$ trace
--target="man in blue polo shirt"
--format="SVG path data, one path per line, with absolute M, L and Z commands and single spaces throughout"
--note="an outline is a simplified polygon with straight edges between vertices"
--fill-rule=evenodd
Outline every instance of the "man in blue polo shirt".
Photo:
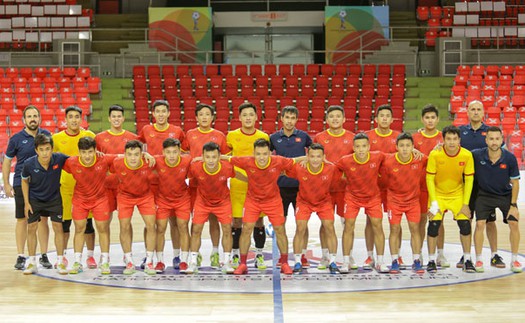
M 459 126 L 461 139 L 461 146 L 467 150 L 472 151 L 475 149 L 488 147 L 485 139 L 489 126 L 483 123 L 484 113 L 484 107 L 482 102 L 476 100 L 469 103 L 467 109 L 469 124 L 465 125 Z M 505 264 L 503 261 L 502 257 L 497 254 L 497 229 L 495 223 L 495 213 L 488 218 L 486 225 L 487 236 L 492 254 L 491 265 L 498 268 L 505 268 Z M 478 186 L 475 179 L 469 205 L 472 214 L 474 214 L 476 201 L 477 198 Z M 463 256 L 456 266 L 458 268 L 463 268 Z
M 28 231 L 27 240 L 29 257 L 28 264 L 24 270 L 23 274 L 30 275 L 37 272 L 36 255 L 36 238 L 37 224 L 42 217 L 46 216 L 51 218 L 53 230 L 55 235 L 55 244 L 58 256 L 57 263 L 57 269 L 59 274 L 67 274 L 67 269 L 63 259 L 64 245 L 63 237 L 62 218 L 63 211 L 62 206 L 62 201 L 60 193 L 60 183 L 61 171 L 65 162 L 70 157 L 60 153 L 53 153 L 53 141 L 51 137 L 43 134 L 39 134 L 35 136 L 34 144 L 36 155 L 27 159 L 24 163 L 21 175 L 22 181 L 22 192 L 24 200 L 24 214 L 28 222 Z
M 17 221 L 15 229 L 15 238 L 17 246 L 18 257 L 15 265 L 15 269 L 20 270 L 24 269 L 26 260 L 24 251 L 26 242 L 27 232 L 27 220 L 24 215 L 24 203 L 21 186 L 21 174 L 24 161 L 35 155 L 34 140 L 35 136 L 40 133 L 50 135 L 49 131 L 39 128 L 41 119 L 39 110 L 35 107 L 30 105 L 25 108 L 23 112 L 23 120 L 25 128 L 11 137 L 9 141 L 2 166 L 2 172 L 4 189 L 8 197 L 15 197 L 15 217 Z M 45 268 L 49 269 L 53 266 L 49 261 L 47 255 L 49 232 L 47 221 L 41 221 L 38 227 L 38 235 L 41 253 L 40 264 Z M 16 164 L 12 187 L 9 181 L 11 166 L 14 158 L 16 158 Z
M 516 158 L 511 152 L 501 148 L 503 141 L 503 135 L 501 130 L 497 127 L 488 127 L 486 134 L 486 141 L 487 147 L 473 150 L 472 152 L 475 163 L 475 176 L 479 189 L 475 207 L 476 213 L 476 227 L 474 236 L 474 240 L 476 253 L 476 262 L 475 267 L 477 272 L 484 272 L 482 253 L 485 226 L 492 213 L 495 213 L 495 209 L 498 208 L 503 212 L 503 221 L 509 225 L 512 256 L 511 269 L 514 272 L 522 272 L 522 267 L 520 263 L 517 259 L 520 236 L 519 229 L 519 214 L 517 204 L 520 174 Z
M 297 108 L 293 106 L 285 106 L 281 112 L 281 121 L 283 125 L 282 129 L 274 133 L 270 137 L 270 149 L 278 155 L 290 158 L 298 157 L 306 155 L 306 150 L 312 143 L 311 137 L 304 131 L 300 130 L 295 127 L 299 116 L 299 112 Z M 280 195 L 282 200 L 285 218 L 287 215 L 289 206 L 291 203 L 295 214 L 297 194 L 298 194 L 299 184 L 297 180 L 281 175 L 278 180 L 278 184 L 280 189 Z M 301 260 L 303 266 L 309 266 L 306 256 L 308 237 L 308 228 L 305 233 L 305 246 L 304 244 Z

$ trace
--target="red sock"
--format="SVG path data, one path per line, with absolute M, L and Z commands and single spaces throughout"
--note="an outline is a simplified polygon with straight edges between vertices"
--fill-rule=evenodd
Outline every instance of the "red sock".
M 241 254 L 240 256 L 240 260 L 241 264 L 246 264 L 247 262 L 247 254 Z
M 280 260 L 280 262 L 281 264 L 289 262 L 288 261 L 288 254 L 284 255 L 281 255 Z

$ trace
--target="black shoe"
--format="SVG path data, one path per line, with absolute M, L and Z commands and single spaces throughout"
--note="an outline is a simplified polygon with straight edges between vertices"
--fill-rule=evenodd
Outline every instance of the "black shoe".
M 464 262 L 463 271 L 467 272 L 468 273 L 476 273 L 476 270 L 474 265 L 472 261 L 469 259 Z
M 148 258 L 144 257 L 140 266 L 140 268 L 144 270 L 145 269 L 146 261 L 146 259 Z
M 42 266 L 46 269 L 51 269 L 53 266 L 50 262 L 47 256 L 47 254 L 42 254 L 39 261 Z
M 26 258 L 22 256 L 18 256 L 17 259 L 16 264 L 14 266 L 15 269 L 18 270 L 23 270 L 25 266 Z
M 503 261 L 502 257 L 497 254 L 495 254 L 491 259 L 491 266 L 493 266 L 497 268 L 505 268 L 506 266 L 504 262 Z
M 427 272 L 432 273 L 436 273 L 437 271 L 437 266 L 435 262 L 436 261 L 429 261 L 427 265 Z
M 456 265 L 456 268 L 463 268 L 464 266 L 464 256 L 462 256 Z

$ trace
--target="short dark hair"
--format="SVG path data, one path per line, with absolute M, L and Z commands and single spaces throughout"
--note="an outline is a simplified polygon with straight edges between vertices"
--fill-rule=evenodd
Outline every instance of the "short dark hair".
M 332 105 L 328 107 L 326 111 L 326 116 L 333 111 L 340 111 L 343 115 L 343 116 L 345 115 L 343 107 L 339 105 Z
M 111 112 L 115 111 L 119 111 L 123 113 L 121 114 L 124 114 L 124 108 L 120 105 L 116 104 L 109 106 L 109 111 L 108 115 L 111 115 Z
M 81 138 L 80 138 L 78 142 L 78 149 L 81 150 L 88 150 L 91 148 L 95 149 L 96 151 L 96 143 L 95 139 L 91 137 L 86 136 Z
M 143 151 L 143 143 L 138 140 L 131 140 L 127 142 L 126 142 L 125 146 L 125 150 L 131 149 L 138 148 L 142 151 Z
M 439 112 L 437 108 L 432 104 L 428 104 L 424 106 L 421 113 L 421 115 L 423 118 L 425 114 L 434 112 L 437 115 L 435 116 L 439 116 Z
M 312 143 L 308 148 L 308 152 L 312 150 L 321 150 L 324 154 L 324 146 L 322 144 L 318 143 Z
M 220 147 L 217 143 L 213 142 L 208 142 L 203 145 L 203 153 L 206 152 L 217 151 L 219 154 L 220 156 Z
M 199 111 L 205 108 L 209 109 L 213 117 L 215 114 L 215 108 L 213 106 L 206 104 L 201 103 L 197 105 L 195 111 L 195 115 L 197 116 Z
M 32 109 L 36 110 L 39 116 L 40 116 L 40 112 L 38 108 L 33 105 L 29 105 L 25 107 L 23 111 L 23 116 L 25 119 L 26 115 L 26 111 Z
M 258 147 L 268 147 L 269 150 L 270 148 L 270 142 L 268 140 L 261 138 L 255 141 L 253 145 L 254 149 Z
M 294 106 L 286 106 L 282 109 L 281 113 L 281 117 L 283 117 L 286 113 L 290 113 L 295 115 L 297 118 L 299 115 L 299 110 Z
M 363 139 L 367 139 L 365 140 L 369 141 L 369 137 L 368 136 L 365 132 L 361 132 L 357 133 L 354 137 L 353 142 L 355 142 L 356 140 Z
M 246 103 L 242 103 L 238 108 L 239 114 L 245 109 L 250 108 L 254 109 L 255 113 L 257 110 L 257 108 L 253 103 L 249 102 L 244 102 Z
M 163 141 L 163 149 L 165 149 L 169 147 L 181 147 L 181 143 L 179 139 L 173 138 L 168 138 Z
M 82 109 L 80 107 L 76 106 L 70 106 L 65 109 L 65 113 L 66 117 L 67 115 L 70 111 L 75 111 L 81 114 L 79 115 L 82 115 Z
M 390 111 L 390 113 L 393 117 L 393 111 L 390 105 L 388 104 L 382 104 L 384 105 L 380 105 L 377 109 L 376 114 L 375 112 L 376 117 L 381 111 L 386 110 Z
M 402 140 L 410 140 L 413 145 L 413 138 L 411 134 L 406 132 L 403 132 L 399 134 L 396 139 L 396 145 Z
M 500 128 L 496 126 L 489 126 L 487 130 L 487 134 L 489 132 L 498 132 L 503 135 L 503 133 L 501 129 L 502 128 Z
M 460 129 L 457 127 L 453 125 L 451 125 L 444 127 L 442 130 L 442 135 L 444 139 L 446 135 L 447 133 L 456 134 L 459 138 L 460 136 Z
M 40 146 L 48 144 L 50 144 L 52 148 L 54 146 L 52 137 L 44 134 L 38 134 L 35 136 L 34 143 L 35 149 L 36 149 Z
M 153 102 L 151 111 L 155 111 L 155 108 L 159 106 L 166 106 L 168 111 L 170 110 L 170 106 L 168 101 L 164 100 L 157 100 Z

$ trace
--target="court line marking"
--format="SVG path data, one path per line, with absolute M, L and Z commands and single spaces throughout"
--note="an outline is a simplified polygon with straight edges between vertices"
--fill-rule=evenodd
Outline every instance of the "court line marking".
M 277 260 L 279 255 L 276 237 L 273 233 L 272 239 L 273 241 L 272 246 L 273 280 L 273 294 L 274 316 L 274 323 L 284 323 L 282 296 L 281 281 L 280 271 L 277 267 Z

